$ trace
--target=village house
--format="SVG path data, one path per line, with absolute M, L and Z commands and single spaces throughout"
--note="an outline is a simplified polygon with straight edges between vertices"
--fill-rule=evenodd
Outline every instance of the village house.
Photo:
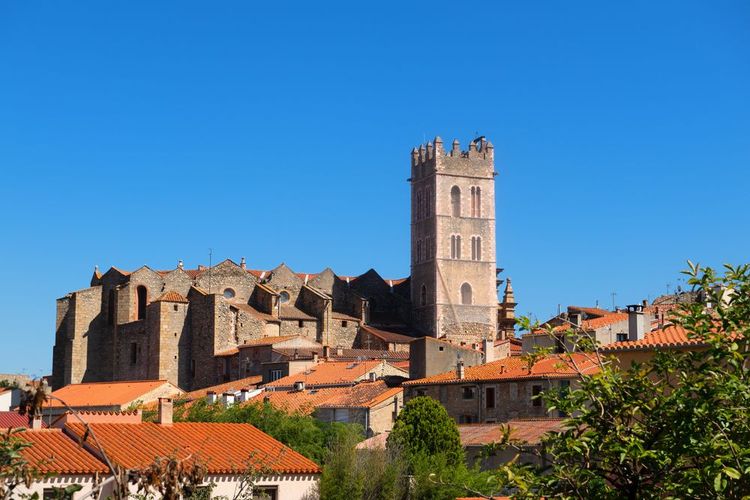
M 570 355 L 549 355 L 533 363 L 515 356 L 481 365 L 466 367 L 459 360 L 455 369 L 426 378 L 404 382 L 405 402 L 416 396 L 429 396 L 439 401 L 459 424 L 504 422 L 520 418 L 540 418 L 548 416 L 543 400 L 538 397 L 543 391 L 553 388 L 564 389 L 575 385 L 580 373 L 588 375 L 598 372 L 599 368 L 595 356 L 585 353 L 574 353 Z
M 132 471 L 140 471 L 150 466 L 157 458 L 171 457 L 189 464 L 200 464 L 206 468 L 207 475 L 200 487 L 210 491 L 212 497 L 233 498 L 248 478 L 255 486 L 254 494 L 266 494 L 270 499 L 299 500 L 310 494 L 319 478 L 320 470 L 315 463 L 248 424 L 218 423 L 172 423 L 172 399 L 162 397 L 159 401 L 159 416 L 156 423 L 140 422 L 126 423 L 128 417 L 112 418 L 111 422 L 88 420 L 88 427 L 75 421 L 66 422 L 62 428 L 23 431 L 18 436 L 33 445 L 21 451 L 22 456 L 48 476 L 35 480 L 29 489 L 23 486 L 16 489 L 17 494 L 39 493 L 40 498 L 51 498 L 54 488 L 78 484 L 84 487 L 77 495 L 103 500 L 112 494 L 114 482 L 103 454 L 116 466 Z M 134 496 L 137 492 L 136 485 L 130 482 L 129 489 Z

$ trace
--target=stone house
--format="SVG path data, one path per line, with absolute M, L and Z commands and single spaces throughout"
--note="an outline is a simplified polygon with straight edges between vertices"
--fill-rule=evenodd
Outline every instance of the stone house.
M 404 382 L 405 401 L 417 396 L 429 396 L 439 401 L 459 424 L 504 422 L 520 418 L 541 418 L 549 416 L 542 399 L 536 397 L 548 389 L 564 389 L 577 385 L 578 369 L 585 374 L 597 373 L 599 369 L 595 356 L 584 353 L 574 353 L 570 355 L 549 355 L 530 366 L 528 362 L 520 357 L 515 356 L 481 365 L 465 367 L 459 360 L 454 370 L 421 379 Z

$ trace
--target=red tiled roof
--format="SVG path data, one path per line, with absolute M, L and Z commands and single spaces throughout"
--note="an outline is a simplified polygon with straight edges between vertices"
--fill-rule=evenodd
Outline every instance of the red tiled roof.
M 380 329 L 378 329 L 368 325 L 362 325 L 361 329 L 366 332 L 386 342 L 393 343 L 408 343 L 414 340 L 416 338 Z
M 244 389 L 255 389 L 257 385 L 262 382 L 262 376 L 258 375 L 259 376 L 253 376 L 200 389 L 195 390 L 187 393 L 179 399 L 185 399 L 192 400 L 201 398 L 206 396 L 208 391 L 212 391 L 217 394 L 222 394 L 229 391 L 238 391 Z
M 239 353 L 239 349 L 236 347 L 225 350 L 221 351 L 220 351 L 214 354 L 214 357 L 224 357 L 231 356 L 235 355 Z
M 588 331 L 599 329 L 616 323 L 623 322 L 628 320 L 628 313 L 610 313 L 605 316 L 584 320 L 581 323 L 581 329 Z M 552 330 L 555 332 L 564 332 L 575 327 L 568 323 L 563 323 L 565 324 L 555 326 Z M 543 329 L 539 329 L 525 335 L 548 335 L 547 331 Z
M 125 405 L 138 400 L 148 393 L 162 386 L 169 384 L 167 380 L 149 380 L 145 381 L 99 382 L 92 383 L 71 384 L 52 392 L 52 396 L 59 398 L 72 407 L 97 407 L 121 405 Z M 44 407 L 58 408 L 64 406 L 59 401 L 49 400 Z M 180 393 L 179 389 L 174 388 L 174 394 Z
M 583 353 L 573 353 L 569 355 L 565 354 L 550 355 L 536 362 L 529 373 L 527 363 L 520 357 L 511 357 L 481 365 L 465 368 L 464 379 L 458 379 L 455 370 L 443 373 L 422 379 L 408 381 L 403 384 L 409 386 L 435 384 L 452 384 L 476 381 L 507 381 L 521 379 L 532 379 L 571 378 L 578 375 L 574 363 L 587 375 L 593 374 L 599 371 L 595 358 Z
M 379 380 L 374 382 L 362 382 L 334 396 L 323 403 L 318 405 L 318 408 L 370 408 L 403 392 L 402 387 L 388 387 L 383 381 Z
M 358 362 L 340 361 L 324 361 L 317 364 L 302 372 L 284 377 L 275 381 L 266 384 L 266 387 L 272 388 L 277 387 L 292 387 L 295 382 L 305 382 L 306 385 L 317 386 L 344 384 L 352 384 L 373 370 L 379 371 L 378 369 L 383 362 L 379 360 L 367 360 Z
M 249 424 L 180 422 L 167 426 L 151 423 L 129 424 L 89 424 L 110 459 L 128 469 L 142 468 L 151 464 L 156 457 L 174 456 L 178 459 L 198 460 L 205 464 L 210 474 L 243 473 L 249 468 L 248 460 L 281 474 L 320 474 L 320 468 L 313 462 Z M 77 436 L 82 436 L 86 431 L 82 424 L 71 424 L 67 427 Z
M 478 424 L 462 424 L 458 425 L 462 446 L 481 446 L 501 441 L 506 427 L 510 427 L 510 439 L 533 445 L 540 443 L 542 437 L 549 432 L 558 432 L 562 430 L 564 425 L 564 419 L 556 418 L 539 418 L 537 419 L 513 419 L 506 423 Z
M 242 344 L 237 347 L 239 348 L 253 347 L 262 346 L 270 346 L 279 343 L 294 339 L 295 339 L 301 336 L 297 335 L 291 335 L 289 336 L 271 336 L 263 337 L 256 339 L 249 340 Z
M 371 350 L 373 349 L 341 349 L 340 355 L 335 347 L 330 350 L 330 358 L 336 360 L 357 360 L 374 359 L 397 360 L 409 360 L 409 352 L 405 351 Z M 299 348 L 295 347 L 284 348 L 284 347 L 273 349 L 278 353 L 291 358 L 296 354 L 300 359 L 311 359 L 315 353 L 322 357 L 324 347 L 303 347 Z
M 291 414 L 296 414 L 309 415 L 313 413 L 317 405 L 321 404 L 337 395 L 346 393 L 352 387 L 322 387 L 317 389 L 307 389 L 300 391 L 287 391 L 281 390 L 265 391 L 250 399 L 247 403 L 257 403 L 266 401 L 274 407 L 285 411 Z
M 79 447 L 77 443 L 63 433 L 61 429 L 43 429 L 39 430 L 27 430 L 13 435 L 33 445 L 23 449 L 20 453 L 29 463 L 37 467 L 40 472 L 46 474 L 85 474 L 104 473 L 108 472 L 107 466 L 90 453 Z
M 155 302 L 164 301 L 169 302 L 188 303 L 189 301 L 184 297 L 180 294 L 174 291 L 167 291 L 158 298 Z
M 612 311 L 595 307 L 588 307 L 568 306 L 568 310 L 577 311 L 583 312 L 589 315 L 601 317 L 612 314 Z
M 669 325 L 646 334 L 643 339 L 631 341 L 619 341 L 603 346 L 602 350 L 611 351 L 652 350 L 658 348 L 669 348 L 695 346 L 701 346 L 706 344 L 700 339 L 695 337 L 689 338 L 688 333 L 682 326 L 676 325 Z
M 15 428 L 25 428 L 29 427 L 28 415 L 21 415 L 15 411 L 0 411 L 0 429 Z M 47 424 L 43 419 L 42 423 L 42 427 L 47 427 Z
M 407 360 L 405 361 L 391 361 L 390 364 L 398 368 L 407 372 L 409 371 L 410 362 Z

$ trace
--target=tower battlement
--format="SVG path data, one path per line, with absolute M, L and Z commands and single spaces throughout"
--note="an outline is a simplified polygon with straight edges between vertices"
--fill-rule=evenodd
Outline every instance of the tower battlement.
M 432 142 L 428 142 L 412 149 L 411 154 L 411 165 L 413 169 L 416 167 L 432 167 L 437 169 L 442 165 L 449 165 L 452 163 L 466 164 L 468 162 L 483 167 L 494 165 L 494 145 L 483 136 L 473 140 L 470 142 L 467 150 L 461 150 L 460 142 L 456 139 L 453 140 L 450 150 L 445 149 L 442 139 L 437 135 Z

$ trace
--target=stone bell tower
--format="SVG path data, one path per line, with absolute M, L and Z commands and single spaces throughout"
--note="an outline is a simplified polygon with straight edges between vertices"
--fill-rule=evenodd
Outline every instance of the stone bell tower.
M 446 338 L 453 341 L 471 343 L 497 336 L 498 307 L 496 272 L 494 178 L 494 147 L 483 136 L 469 143 L 468 151 L 461 151 L 458 140 L 454 140 L 450 151 L 445 151 L 439 136 L 432 142 L 411 151 L 411 296 L 415 326 L 426 335 Z

